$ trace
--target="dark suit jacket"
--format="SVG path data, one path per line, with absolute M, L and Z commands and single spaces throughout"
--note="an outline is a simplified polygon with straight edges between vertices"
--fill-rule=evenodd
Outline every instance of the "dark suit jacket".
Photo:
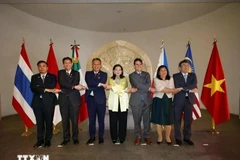
M 195 74 L 193 73 L 188 73 L 187 82 L 186 84 L 185 81 L 183 74 L 180 72 L 173 75 L 173 76 L 175 88 L 183 88 L 183 90 L 174 95 L 174 103 L 182 103 L 185 99 L 186 93 L 188 93 L 188 96 L 191 103 L 194 104 L 196 103 L 196 99 L 195 98 L 194 93 L 189 93 L 189 90 L 193 89 L 197 87 L 197 78 Z
M 136 72 L 131 73 L 129 76 L 130 82 L 132 87 L 138 89 L 138 91 L 134 93 L 132 93 L 130 99 L 129 104 L 133 106 L 138 106 L 141 102 L 141 95 L 144 96 L 144 100 L 147 105 L 148 105 L 152 104 L 152 100 L 151 95 L 149 91 L 149 87 L 151 87 L 151 82 L 149 73 L 147 72 L 142 71 L 141 74 L 141 76 Z
M 70 76 L 67 76 L 66 71 L 65 69 L 58 71 L 58 81 L 62 92 L 59 93 L 59 98 L 58 100 L 60 105 L 64 105 L 65 102 L 67 97 L 69 97 L 70 101 L 73 106 L 79 106 L 81 105 L 81 101 L 80 92 L 72 87 L 78 85 L 80 80 L 80 76 L 79 72 L 75 71 L 76 70 L 71 70 Z
M 103 104 L 106 103 L 106 98 L 105 91 L 104 87 L 98 87 L 99 82 L 100 83 L 104 83 L 105 84 L 107 80 L 107 73 L 102 71 L 99 71 L 97 75 L 95 77 L 94 71 L 87 71 L 85 75 L 85 80 L 88 86 L 88 90 L 87 88 L 85 97 L 86 101 L 88 101 L 90 94 L 93 91 L 95 101 L 99 104 Z
M 33 93 L 34 93 L 32 101 L 32 107 L 38 106 L 40 101 L 40 97 L 42 96 L 42 100 L 45 106 L 55 106 L 57 103 L 57 99 L 55 94 L 53 93 L 48 92 L 44 92 L 45 89 L 51 89 L 55 88 L 57 81 L 56 76 L 52 74 L 48 73 L 47 73 L 43 84 L 42 78 L 40 74 L 40 73 L 36 74 L 31 77 L 31 82 L 30 87 Z

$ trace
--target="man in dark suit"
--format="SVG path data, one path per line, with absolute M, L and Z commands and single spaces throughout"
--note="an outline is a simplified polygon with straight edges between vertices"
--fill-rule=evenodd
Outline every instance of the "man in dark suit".
M 81 100 L 79 90 L 81 90 L 85 89 L 85 87 L 79 84 L 80 79 L 80 75 L 79 72 L 72 69 L 73 63 L 72 64 L 72 59 L 69 57 L 64 57 L 62 61 L 64 68 L 64 69 L 58 71 L 58 81 L 61 88 L 61 92 L 59 92 L 59 97 L 58 99 L 62 118 L 63 134 L 63 142 L 57 147 L 62 147 L 67 144 L 70 140 L 70 121 L 71 119 L 72 131 L 72 139 L 74 144 L 79 144 L 78 135 L 78 118 L 79 108 L 81 104 Z
M 175 134 L 176 144 L 181 145 L 182 143 L 180 128 L 181 128 L 181 123 L 183 112 L 184 114 L 184 128 L 183 133 L 184 137 L 183 141 L 190 145 L 194 145 L 190 138 L 191 138 L 191 133 L 192 113 L 192 106 L 196 101 L 195 97 L 193 92 L 197 85 L 197 79 L 195 74 L 193 73 L 189 73 L 190 65 L 187 60 L 184 60 L 179 63 L 179 68 L 180 72 L 173 75 L 174 82 L 175 88 L 179 88 L 182 90 L 176 94 L 175 93 L 174 100 L 174 126 Z
M 151 144 L 152 142 L 150 138 L 150 107 L 152 103 L 152 98 L 150 92 L 155 92 L 155 88 L 151 88 L 151 81 L 149 73 L 147 72 L 142 71 L 142 67 L 143 63 L 141 59 L 137 57 L 134 61 L 134 65 L 135 71 L 129 75 L 130 82 L 133 88 L 132 88 L 128 91 L 132 94 L 131 95 L 129 103 L 131 106 L 134 122 L 134 133 L 136 137 L 134 144 L 138 146 L 141 142 L 141 122 L 143 117 L 144 133 L 144 140 L 147 144 Z
M 51 143 L 50 142 L 52 137 L 53 127 L 52 120 L 53 122 L 54 111 L 57 100 L 56 96 L 54 92 L 54 89 L 56 85 L 56 76 L 47 72 L 48 70 L 48 66 L 47 62 L 43 61 L 39 61 L 37 64 L 39 73 L 32 76 L 31 79 L 31 83 L 30 87 L 31 89 L 34 94 L 32 101 L 32 107 L 36 118 L 37 132 L 37 142 L 34 146 L 34 148 L 41 148 L 44 143 L 44 147 L 50 147 Z
M 98 117 L 98 121 L 99 131 L 98 129 L 99 144 L 103 144 L 104 142 L 103 136 L 104 134 L 104 126 L 105 126 L 104 122 L 106 107 L 106 101 L 105 88 L 107 87 L 106 83 L 107 79 L 107 73 L 104 72 L 100 70 L 101 68 L 101 60 L 98 58 L 94 58 L 92 61 L 92 66 L 93 70 L 91 71 L 86 72 L 85 78 L 88 88 L 87 88 L 85 96 L 87 104 L 89 120 L 89 132 L 90 138 L 87 142 L 88 145 L 94 145 L 96 128 L 96 116 Z

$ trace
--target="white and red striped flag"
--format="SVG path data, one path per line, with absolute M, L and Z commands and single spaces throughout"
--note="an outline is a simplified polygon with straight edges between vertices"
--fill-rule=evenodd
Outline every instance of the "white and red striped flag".
M 21 50 L 19 59 L 15 76 L 13 92 L 12 104 L 14 108 L 22 119 L 25 125 L 29 128 L 33 126 L 36 122 L 35 116 L 32 108 L 31 107 L 31 103 L 33 96 L 33 94 L 30 88 L 31 77 L 33 74 L 32 70 L 27 54 L 25 47 L 25 46 L 24 42 L 21 47 L 22 48 Z
M 195 92 L 196 104 L 193 104 L 192 117 L 193 120 L 195 120 L 201 117 L 200 105 L 199 101 L 200 103 L 200 100 L 198 92 Z M 189 61 L 189 63 L 191 67 L 190 66 L 190 70 L 189 72 L 195 73 L 194 63 L 191 50 L 190 42 L 188 42 L 186 55 L 185 56 L 185 60 Z

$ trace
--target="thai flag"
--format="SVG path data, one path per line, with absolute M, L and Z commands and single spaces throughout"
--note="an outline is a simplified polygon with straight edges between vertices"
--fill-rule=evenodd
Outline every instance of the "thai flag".
M 30 86 L 31 76 L 33 75 L 32 71 L 28 58 L 24 43 L 23 43 L 21 47 L 22 47 L 18 63 L 15 78 L 13 92 L 12 104 L 14 108 L 17 112 L 24 122 L 25 125 L 29 128 L 33 126 L 36 122 L 33 110 L 31 107 L 31 103 L 33 95 L 32 91 L 30 90 Z

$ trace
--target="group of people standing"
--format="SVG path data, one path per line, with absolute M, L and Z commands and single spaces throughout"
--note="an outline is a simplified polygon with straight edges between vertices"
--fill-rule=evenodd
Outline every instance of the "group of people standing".
M 138 145 L 142 143 L 151 144 L 150 133 L 150 122 L 156 124 L 157 134 L 158 132 L 157 144 L 161 144 L 163 140 L 162 131 L 162 126 L 166 127 L 166 143 L 170 145 L 172 142 L 170 137 L 172 124 L 174 124 L 175 138 L 177 145 L 183 144 L 180 131 L 182 117 L 184 120 L 183 141 L 190 145 L 194 144 L 191 139 L 192 106 L 195 102 L 194 92 L 196 92 L 197 79 L 195 73 L 188 73 L 190 65 L 188 61 L 184 60 L 179 63 L 179 72 L 170 77 L 169 72 L 167 67 L 163 65 L 158 68 L 156 78 L 154 78 L 154 88 L 152 85 L 149 73 L 142 70 L 143 66 L 143 62 L 140 58 L 136 58 L 133 63 L 135 71 L 129 75 L 130 89 L 128 83 L 128 79 L 124 75 L 123 67 L 117 63 L 113 68 L 113 72 L 112 76 L 108 78 L 107 73 L 101 71 L 101 60 L 97 58 L 92 59 L 92 71 L 87 71 L 85 75 L 86 86 L 79 84 L 80 76 L 79 72 L 72 70 L 73 63 L 71 58 L 66 57 L 62 60 L 64 69 L 58 71 L 58 79 L 55 75 L 48 73 L 48 63 L 40 60 L 37 64 L 39 73 L 32 76 L 30 87 L 34 94 L 32 105 L 33 110 L 36 117 L 37 127 L 37 142 L 33 148 L 48 147 L 51 145 L 52 132 L 53 130 L 52 123 L 55 105 L 59 104 L 62 118 L 63 134 L 63 142 L 57 146 L 62 147 L 68 144 L 72 136 L 73 144 L 79 144 L 78 135 L 78 117 L 79 109 L 81 102 L 79 90 L 86 90 L 85 97 L 87 105 L 89 120 L 89 139 L 87 142 L 88 145 L 94 145 L 96 133 L 96 119 L 98 119 L 98 144 L 104 144 L 104 121 L 107 103 L 109 113 L 110 121 L 110 129 L 111 139 L 114 144 L 124 143 L 127 131 L 127 119 L 129 104 L 133 113 L 135 139 L 134 144 Z M 109 91 L 108 102 L 105 94 L 105 90 Z M 57 81 L 62 89 L 55 89 Z M 141 124 L 143 120 L 143 130 L 142 132 Z M 57 100 L 56 93 L 60 94 Z M 71 133 L 70 130 L 70 121 L 71 123 Z

